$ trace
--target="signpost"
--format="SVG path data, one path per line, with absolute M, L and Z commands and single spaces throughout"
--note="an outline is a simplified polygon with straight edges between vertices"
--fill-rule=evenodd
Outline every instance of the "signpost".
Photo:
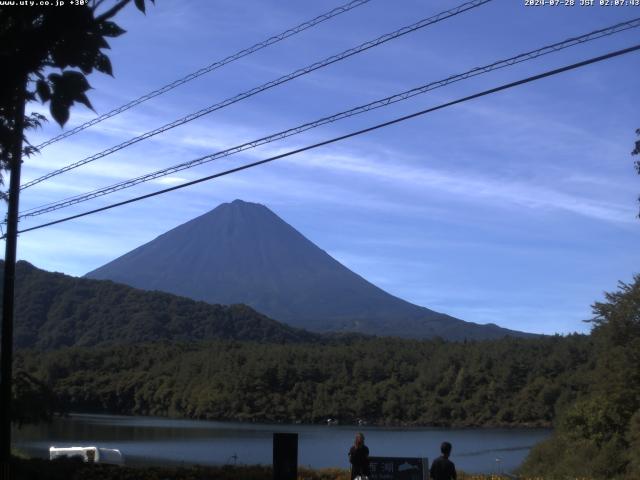
M 273 480 L 297 480 L 298 443 L 298 433 L 273 433 Z
M 391 457 L 369 457 L 370 465 L 370 480 L 428 480 L 429 475 L 427 458 Z

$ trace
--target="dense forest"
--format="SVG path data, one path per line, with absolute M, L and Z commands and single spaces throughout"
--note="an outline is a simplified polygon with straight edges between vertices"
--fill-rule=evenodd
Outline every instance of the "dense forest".
M 314 344 L 266 344 L 222 341 L 197 344 L 158 343 L 90 348 L 74 347 L 45 352 L 20 352 L 17 362 L 29 373 L 44 380 L 69 409 L 147 415 L 251 421 L 320 422 L 333 418 L 346 422 L 364 421 L 381 424 L 400 424 L 486 426 L 490 425 L 535 426 L 550 425 L 555 415 L 586 389 L 593 366 L 591 359 L 592 344 L 588 336 L 569 336 L 459 343 L 389 339 L 357 339 Z

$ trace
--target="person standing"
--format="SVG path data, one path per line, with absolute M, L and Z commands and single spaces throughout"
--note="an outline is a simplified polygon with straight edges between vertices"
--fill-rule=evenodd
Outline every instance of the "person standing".
M 457 476 L 455 466 L 453 462 L 448 459 L 451 453 L 452 447 L 451 443 L 445 441 L 441 445 L 441 456 L 434 460 L 430 469 L 430 478 L 434 480 L 456 480 Z
M 370 475 L 369 464 L 369 450 L 364 441 L 364 435 L 361 433 L 356 433 L 354 444 L 350 449 L 348 454 L 351 465 L 351 480 L 353 480 L 357 477 L 367 477 Z

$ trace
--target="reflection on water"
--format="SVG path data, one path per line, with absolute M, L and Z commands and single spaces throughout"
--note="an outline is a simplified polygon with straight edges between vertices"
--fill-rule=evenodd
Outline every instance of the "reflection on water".
M 297 432 L 299 436 L 299 464 L 315 467 L 348 467 L 347 452 L 357 431 L 362 431 L 366 437 L 366 442 L 374 456 L 435 457 L 439 455 L 439 445 L 444 439 L 453 443 L 452 459 L 458 468 L 469 472 L 488 473 L 510 472 L 519 466 L 532 446 L 549 435 L 551 431 L 543 429 L 474 429 L 398 428 L 310 425 L 281 425 L 165 419 L 161 418 L 77 414 L 66 418 L 55 419 L 51 424 L 25 427 L 14 434 L 14 446 L 31 455 L 47 457 L 49 446 L 93 445 L 120 449 L 125 456 L 127 464 L 270 464 L 272 457 L 272 433 L 277 432 Z

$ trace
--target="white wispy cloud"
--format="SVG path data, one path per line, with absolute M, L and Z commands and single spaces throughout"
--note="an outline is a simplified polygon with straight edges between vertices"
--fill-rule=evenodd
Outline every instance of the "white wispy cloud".
M 183 183 L 187 181 L 187 179 L 183 177 L 167 176 L 168 177 L 163 177 L 153 180 L 153 182 L 162 185 L 175 185 Z

